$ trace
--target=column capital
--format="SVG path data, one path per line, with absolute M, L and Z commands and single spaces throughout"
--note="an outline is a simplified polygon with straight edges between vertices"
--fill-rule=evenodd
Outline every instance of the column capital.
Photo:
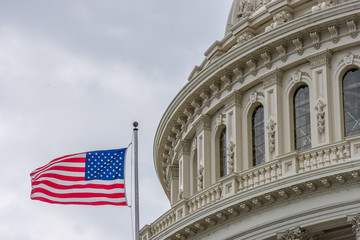
M 272 86 L 276 84 L 281 86 L 283 74 L 283 71 L 277 68 L 276 69 L 266 74 L 259 79 L 263 82 L 263 87 L 266 88 Z
M 194 121 L 193 126 L 195 126 L 196 130 L 196 132 L 199 132 L 205 129 L 210 129 L 211 125 L 211 116 L 209 115 L 201 115 L 196 119 Z
M 231 93 L 222 100 L 225 106 L 225 109 L 227 109 L 229 108 L 237 105 L 241 107 L 242 97 L 243 99 L 243 94 L 241 92 L 237 91 L 234 91 Z
M 306 228 L 296 227 L 298 228 L 288 230 L 284 232 L 280 233 L 277 234 L 277 239 L 280 240 L 295 240 L 299 239 L 304 240 L 312 240 L 312 238 L 309 230 L 305 229 Z
M 318 67 L 320 66 L 327 65 L 329 68 L 331 65 L 331 59 L 333 55 L 333 53 L 329 50 L 327 49 L 325 50 L 309 56 L 306 58 L 310 63 L 312 68 Z
M 189 141 L 184 140 L 180 140 L 175 150 L 179 155 L 186 155 L 190 154 L 191 148 L 191 142 Z
M 360 213 L 356 213 L 358 214 L 352 214 L 347 216 L 347 222 L 352 225 L 352 229 L 354 234 L 355 234 L 356 238 L 356 240 L 359 240 L 360 238 Z

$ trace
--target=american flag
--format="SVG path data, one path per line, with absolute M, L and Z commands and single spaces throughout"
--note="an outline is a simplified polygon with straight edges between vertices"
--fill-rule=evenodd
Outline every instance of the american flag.
M 61 204 L 101 205 L 126 205 L 124 182 L 124 167 L 126 148 L 119 149 L 87 152 L 69 155 L 64 156 L 53 160 L 44 166 L 36 169 L 30 174 L 32 186 L 31 199 L 38 200 L 50 203 Z

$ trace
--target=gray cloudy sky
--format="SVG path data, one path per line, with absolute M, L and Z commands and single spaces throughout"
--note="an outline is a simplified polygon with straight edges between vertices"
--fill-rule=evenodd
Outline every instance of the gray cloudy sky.
M 153 166 L 153 141 L 156 128 L 167 106 L 185 83 L 194 66 L 200 64 L 203 59 L 203 54 L 214 41 L 223 38 L 227 17 L 232 0 L 143 0 L 137 1 L 115 0 L 64 0 L 60 1 L 38 0 L 0 0 L 0 205 L 0 239 L 13 240 L 99 240 L 128 240 L 132 238 L 130 209 L 126 207 L 100 206 L 99 207 L 55 205 L 30 200 L 30 172 L 58 156 L 85 151 L 126 147 L 131 140 L 133 120 L 139 121 L 140 193 L 140 226 L 152 222 L 170 207 L 158 181 Z

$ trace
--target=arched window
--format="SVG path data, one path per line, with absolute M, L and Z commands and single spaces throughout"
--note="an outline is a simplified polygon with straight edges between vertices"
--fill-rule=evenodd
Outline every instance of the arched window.
M 294 126 L 295 148 L 296 150 L 300 151 L 311 148 L 311 139 L 310 116 L 310 109 L 309 88 L 306 84 L 296 89 L 293 99 L 294 121 Z
M 195 150 L 193 155 L 192 170 L 192 178 L 193 194 L 195 194 L 198 190 L 198 166 L 197 155 L 197 151 Z
M 265 151 L 264 130 L 264 109 L 262 105 L 260 105 L 253 111 L 251 122 L 252 120 L 252 154 L 253 166 L 255 166 L 265 162 Z
M 343 98 L 343 103 L 344 125 L 345 137 L 351 136 L 355 135 L 360 134 L 360 69 L 352 69 L 345 73 L 342 84 Z
M 227 155 L 226 151 L 227 147 L 226 136 L 226 128 L 225 128 L 221 131 L 219 139 L 219 163 L 220 173 L 220 177 L 227 175 Z

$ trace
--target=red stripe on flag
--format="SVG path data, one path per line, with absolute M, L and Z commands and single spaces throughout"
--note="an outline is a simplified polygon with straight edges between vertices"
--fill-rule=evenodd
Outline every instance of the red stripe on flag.
M 44 184 L 48 186 L 56 189 L 60 189 L 64 190 L 68 189 L 72 189 L 77 188 L 75 189 L 87 188 L 102 189 L 109 190 L 119 188 L 124 188 L 124 184 L 116 183 L 111 185 L 95 184 L 85 184 L 63 185 L 57 184 L 47 180 L 44 180 L 40 181 L 36 181 L 31 184 L 34 186 L 36 186 L 40 184 Z
M 77 177 L 70 176 L 66 176 L 58 174 L 50 173 L 45 173 L 39 176 L 35 179 L 32 181 L 35 182 L 35 180 L 40 178 L 41 177 L 48 177 L 57 179 L 67 181 L 85 181 L 85 176 Z
M 47 195 L 47 196 L 59 198 L 94 198 L 98 197 L 115 198 L 123 198 L 125 197 L 125 193 L 113 193 L 109 194 L 103 193 L 61 193 L 55 193 L 42 188 L 36 188 L 32 190 L 31 194 L 38 193 L 42 193 Z
M 109 202 L 105 201 L 89 202 L 77 202 L 79 201 L 69 202 L 55 201 L 51 200 L 41 197 L 36 197 L 31 199 L 36 200 L 38 200 L 43 201 L 48 203 L 57 204 L 65 204 L 72 205 L 70 204 L 83 205 L 92 205 L 96 206 L 103 205 L 108 205 L 123 206 L 127 206 L 126 202 Z
M 86 159 L 86 157 L 75 157 L 77 158 L 72 158 L 61 160 L 63 161 L 53 162 L 53 161 L 46 165 L 42 167 L 36 169 L 29 175 L 32 176 L 38 174 L 41 172 L 46 170 L 47 171 L 49 167 L 59 163 L 85 163 Z

